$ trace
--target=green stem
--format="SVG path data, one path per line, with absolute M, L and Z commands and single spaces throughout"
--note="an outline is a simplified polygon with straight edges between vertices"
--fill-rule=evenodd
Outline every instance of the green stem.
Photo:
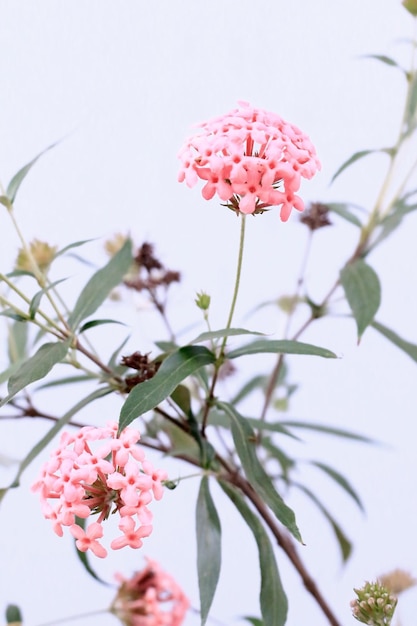
M 239 290 L 244 249 L 246 214 L 240 213 L 241 222 L 239 248 L 236 274 L 235 283 L 232 300 L 226 326 L 226 330 L 230 330 L 232 322 L 238 294 Z M 226 335 L 223 339 L 217 360 L 209 393 L 206 402 L 202 422 L 202 426 L 201 430 L 202 436 L 204 436 L 209 412 L 214 396 L 214 392 L 218 377 L 219 371 L 223 361 L 228 337 Z
M 37 626 L 54 626 L 57 624 L 65 623 L 71 621 L 78 620 L 82 618 L 105 614 L 105 613 L 109 613 L 109 609 L 102 609 L 72 616 L 40 624 Z
M 238 294 L 240 284 L 244 247 L 245 234 L 246 214 L 240 214 L 241 224 L 238 259 L 237 266 L 234 290 L 233 294 L 232 301 L 226 326 L 226 330 L 230 330 L 233 317 Z M 225 336 L 222 343 L 219 357 L 223 357 L 225 348 L 227 341 L 227 336 Z

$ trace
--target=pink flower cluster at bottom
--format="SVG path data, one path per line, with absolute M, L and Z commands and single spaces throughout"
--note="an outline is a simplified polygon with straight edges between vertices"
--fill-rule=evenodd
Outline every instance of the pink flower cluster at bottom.
M 112 604 L 110 611 L 120 619 L 125 626 L 181 626 L 186 613 L 190 606 L 189 601 L 173 578 L 161 569 L 157 562 L 147 559 L 147 566 L 141 571 L 134 574 L 129 580 L 120 575 L 117 576 L 120 586 L 116 597 Z
M 68 526 L 79 550 L 84 552 L 90 550 L 97 556 L 103 558 L 108 552 L 99 541 L 104 535 L 102 523 L 112 513 L 119 512 L 120 518 L 118 526 L 122 534 L 111 542 L 111 548 L 115 550 L 125 547 L 140 548 L 144 537 L 149 536 L 152 531 L 152 514 L 147 505 L 154 499 L 159 500 L 163 494 L 162 481 L 168 477 L 163 470 L 155 470 L 152 464 L 146 460 L 143 450 L 137 444 L 141 435 L 136 429 L 127 427 L 119 435 L 117 422 L 109 422 L 106 427 L 99 428 L 86 426 L 73 434 L 66 432 L 62 434 L 59 447 L 42 467 L 41 475 L 32 487 L 32 491 L 39 492 L 44 517 L 52 521 L 54 530 L 59 536 L 63 535 L 63 526 Z M 77 522 L 77 518 L 86 519 L 92 514 L 98 514 L 97 520 L 85 529 Z

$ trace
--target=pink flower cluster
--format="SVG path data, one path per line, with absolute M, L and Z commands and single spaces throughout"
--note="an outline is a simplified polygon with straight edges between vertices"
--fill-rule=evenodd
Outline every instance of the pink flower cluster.
M 134 574 L 129 580 L 120 575 L 117 576 L 120 586 L 116 597 L 112 604 L 110 611 L 120 619 L 125 626 L 181 626 L 187 611 L 190 605 L 189 601 L 173 578 L 161 569 L 158 563 L 147 558 L 148 564 L 143 570 Z
M 145 458 L 143 450 L 137 444 L 141 435 L 136 429 L 127 427 L 118 436 L 118 424 L 112 422 L 101 428 L 85 426 L 74 434 L 66 432 L 62 434 L 59 446 L 42 468 L 40 477 L 32 487 L 32 491 L 39 492 L 44 516 L 53 522 L 53 528 L 57 535 L 63 536 L 63 526 L 68 526 L 79 550 L 85 552 L 90 549 L 95 555 L 102 558 L 107 555 L 107 551 L 99 541 L 104 535 L 102 522 L 116 511 L 120 514 L 119 528 L 122 534 L 111 542 L 111 548 L 115 550 L 128 546 L 139 549 L 142 545 L 142 539 L 152 533 L 152 514 L 147 505 L 154 499 L 159 500 L 163 494 L 162 481 L 168 477 L 164 471 L 155 469 Z M 84 530 L 77 522 L 77 518 L 86 519 L 92 514 L 98 514 L 98 519 Z
M 188 139 L 178 155 L 183 164 L 178 177 L 179 182 L 185 181 L 189 187 L 194 186 L 199 178 L 206 181 L 202 191 L 203 196 L 207 201 L 216 194 L 233 210 L 246 214 L 260 213 L 268 207 L 281 205 L 280 217 L 284 222 L 289 218 L 292 208 L 302 211 L 304 207 L 303 201 L 296 193 L 300 187 L 302 177 L 310 180 L 321 167 L 314 147 L 309 139 L 300 129 L 284 120 L 276 114 L 255 108 L 246 103 L 239 103 L 239 108 L 229 113 L 199 125 L 202 131 Z

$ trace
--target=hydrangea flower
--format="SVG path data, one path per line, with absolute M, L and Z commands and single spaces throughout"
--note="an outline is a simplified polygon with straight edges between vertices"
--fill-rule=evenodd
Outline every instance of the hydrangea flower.
M 147 566 L 141 571 L 135 573 L 129 580 L 118 574 L 117 576 L 120 586 L 116 596 L 110 608 L 110 612 L 117 616 L 125 626 L 181 626 L 190 605 L 189 601 L 173 578 L 161 569 L 158 563 L 147 558 Z
M 202 190 L 203 197 L 208 201 L 216 194 L 230 209 L 246 214 L 260 213 L 270 206 L 281 206 L 280 216 L 282 221 L 287 221 L 293 208 L 301 212 L 304 208 L 303 200 L 295 194 L 300 189 L 301 178 L 311 179 L 320 167 L 314 146 L 309 139 L 300 129 L 286 121 L 276 114 L 252 107 L 247 103 L 239 103 L 239 107 L 231 112 L 201 124 L 201 131 L 187 139 L 179 154 L 182 165 L 178 178 L 179 182 L 185 181 L 189 187 L 195 186 L 199 178 L 206 182 Z
M 122 534 L 111 542 L 111 548 L 115 550 L 128 546 L 139 549 L 142 545 L 142 539 L 152 533 L 152 514 L 147 505 L 154 499 L 159 500 L 163 494 L 163 482 L 168 476 L 163 470 L 156 470 L 150 462 L 146 460 L 143 450 L 136 445 L 141 435 L 136 429 L 127 427 L 118 436 L 118 424 L 110 421 L 106 427 L 99 428 L 86 426 L 73 434 L 65 432 L 61 435 L 59 447 L 42 467 L 40 476 L 31 489 L 39 493 L 44 517 L 52 521 L 54 530 L 59 536 L 63 536 L 63 526 L 68 526 L 79 550 L 85 552 L 90 549 L 96 556 L 103 558 L 108 552 L 99 541 L 104 535 L 102 524 L 112 513 L 118 512 L 120 516 L 118 527 Z M 77 522 L 77 518 L 86 519 L 95 513 L 99 517 L 86 530 Z

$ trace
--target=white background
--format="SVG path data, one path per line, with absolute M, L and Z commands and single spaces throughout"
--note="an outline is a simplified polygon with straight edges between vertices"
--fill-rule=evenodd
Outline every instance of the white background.
M 370 210 L 385 172 L 386 161 L 380 154 L 358 163 L 332 186 L 328 184 L 337 167 L 356 150 L 389 146 L 396 140 L 405 92 L 405 80 L 398 71 L 360 56 L 373 53 L 388 54 L 407 64 L 409 53 L 404 39 L 412 36 L 413 21 L 398 1 L 362 0 L 339 2 L 221 0 L 93 1 L 0 1 L 0 179 L 5 185 L 19 168 L 48 145 L 65 136 L 64 141 L 40 160 L 23 185 L 16 204 L 16 214 L 28 240 L 35 237 L 62 246 L 79 239 L 101 238 L 82 251 L 103 264 L 102 240 L 117 232 L 130 232 L 137 242 L 153 241 L 167 266 L 183 271 L 182 287 L 174 289 L 170 312 L 178 330 L 199 318 L 192 302 L 196 291 L 203 289 L 213 296 L 212 327 L 224 326 L 233 283 L 239 224 L 232 213 L 176 182 L 178 163 L 175 157 L 192 124 L 227 112 L 241 99 L 279 114 L 309 133 L 322 161 L 322 173 L 301 188 L 305 201 L 355 201 Z M 417 520 L 415 422 L 416 364 L 370 329 L 357 348 L 353 321 L 340 319 L 321 320 L 302 338 L 332 349 L 342 358 L 334 361 L 305 358 L 291 360 L 291 380 L 301 383 L 288 416 L 351 428 L 387 444 L 373 447 L 309 436 L 294 454 L 327 462 L 346 474 L 365 502 L 366 516 L 360 514 L 349 499 L 315 471 L 304 469 L 302 476 L 321 497 L 356 544 L 352 559 L 344 569 L 326 521 L 302 497 L 290 496 L 306 545 L 299 551 L 343 624 L 351 624 L 349 604 L 353 587 L 397 566 L 417 574 L 415 529 Z M 0 611 L 10 602 L 22 606 L 26 626 L 33 626 L 109 605 L 113 592 L 92 581 L 75 560 L 71 538 L 56 538 L 28 490 L 42 459 L 27 471 L 20 489 L 8 494 L 0 510 Z M 307 234 L 295 215 L 285 225 L 274 211 L 249 219 L 244 274 L 235 322 L 279 337 L 285 321 L 272 309 L 245 319 L 256 304 L 293 290 Z M 197 481 L 187 481 L 154 506 L 154 532 L 142 549 L 175 576 L 197 607 L 198 603 L 195 566 L 194 509 Z M 252 538 L 221 495 L 214 491 L 224 525 L 224 566 L 212 613 L 223 624 L 237 624 L 242 614 L 258 615 L 258 564 Z M 369 259 L 383 281 L 383 299 L 378 319 L 416 343 L 415 216 Z M 333 226 L 317 233 L 306 282 L 311 298 L 319 300 L 328 290 L 355 244 L 356 228 L 335 218 Z M 308 596 L 282 554 L 277 555 L 290 600 L 289 626 L 321 626 L 327 622 Z M 2 422 L 0 426 L 1 453 L 21 459 L 50 425 Z M 92 560 L 99 574 L 111 582 L 115 570 L 128 574 L 143 565 L 142 553 L 123 551 L 104 561 Z M 154 323 L 148 313 L 136 311 L 130 318 L 136 349 L 147 349 L 153 339 L 164 338 L 162 326 Z M 9 271 L 19 245 L 5 211 L 0 217 L 2 271 Z M 63 263 L 57 274 L 70 277 L 67 288 L 70 298 L 90 271 L 75 262 Z M 117 417 L 120 402 L 101 402 L 82 418 L 99 423 Z M 42 396 L 43 405 L 60 415 L 75 402 L 70 393 Z M 416 589 L 402 597 L 399 612 L 404 626 L 415 622 Z M 107 615 L 76 623 L 108 625 L 118 621 Z M 186 626 L 198 625 L 198 617 L 190 613 Z M 272 368 L 273 360 L 263 359 L 258 366 Z M 110 314 L 122 316 L 123 308 L 115 305 Z M 114 339 L 121 342 L 124 331 L 115 330 Z M 233 378 L 225 388 L 233 393 Z

